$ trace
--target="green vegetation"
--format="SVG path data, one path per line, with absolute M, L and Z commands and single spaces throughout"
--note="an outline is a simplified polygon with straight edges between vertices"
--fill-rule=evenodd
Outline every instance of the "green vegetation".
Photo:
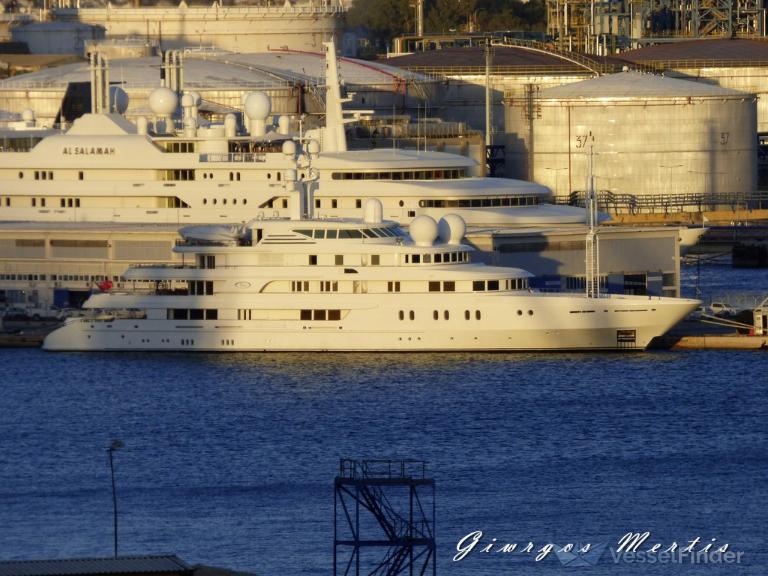
M 475 32 L 510 30 L 544 30 L 546 16 L 544 0 L 534 0 L 524 3 L 519 0 L 425 0 L 425 29 L 426 33 Z M 370 31 L 375 40 L 388 42 L 395 36 L 412 33 L 415 29 L 415 15 L 414 0 L 355 0 L 347 16 L 348 25 L 352 28 L 363 27 Z

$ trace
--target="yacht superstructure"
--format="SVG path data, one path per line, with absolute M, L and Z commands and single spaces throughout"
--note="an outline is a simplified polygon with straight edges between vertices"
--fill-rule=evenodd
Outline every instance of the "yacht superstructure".
M 382 219 L 382 204 L 372 198 L 365 203 L 363 219 L 313 219 L 311 191 L 299 189 L 292 198 L 292 219 L 255 219 L 242 226 L 213 225 L 184 227 L 180 232 L 185 241 L 174 249 L 185 255 L 184 265 L 133 267 L 124 276 L 137 287 L 135 291 L 94 294 L 83 306 L 97 313 L 91 317 L 70 319 L 45 339 L 44 348 L 53 350 L 304 351 L 569 350 L 624 350 L 645 348 L 653 337 L 661 335 L 696 307 L 699 301 L 641 296 L 600 296 L 537 293 L 528 289 L 528 273 L 520 269 L 489 266 L 471 261 L 473 248 L 462 243 L 466 225 L 459 215 L 447 215 L 438 222 L 426 215 L 415 218 L 406 234 L 396 223 Z
M 270 130 L 271 104 L 265 93 L 253 92 L 244 99 L 242 112 L 225 115 L 221 124 L 210 124 L 199 114 L 200 96 L 190 91 L 180 97 L 169 87 L 157 88 L 148 99 L 151 113 L 132 123 L 119 113 L 120 89 L 110 85 L 102 61 L 94 61 L 92 78 L 95 113 L 83 115 L 66 131 L 7 130 L 0 134 L 0 220 L 157 223 L 242 223 L 248 214 L 280 218 L 288 215 L 288 201 L 281 184 L 282 172 L 300 162 L 299 178 L 309 179 L 312 170 L 317 214 L 326 217 L 349 217 L 357 215 L 366 198 L 380 198 L 386 217 L 405 224 L 419 214 L 438 218 L 447 213 L 459 213 L 471 225 L 486 226 L 555 225 L 584 224 L 585 213 L 583 209 L 549 204 L 550 189 L 527 181 L 479 177 L 477 162 L 464 156 L 437 152 L 392 150 L 347 151 L 344 130 L 344 115 L 333 43 L 329 43 L 327 62 L 326 127 L 306 135 L 284 116 Z M 297 142 L 292 155 L 286 157 L 281 146 L 284 141 Z

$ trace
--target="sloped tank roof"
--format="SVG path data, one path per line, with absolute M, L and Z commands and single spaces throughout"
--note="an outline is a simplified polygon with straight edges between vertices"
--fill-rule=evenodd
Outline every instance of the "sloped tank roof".
M 685 80 L 631 71 L 599 77 L 542 90 L 539 94 L 540 99 L 590 100 L 611 99 L 682 98 L 690 97 L 719 98 L 753 97 L 751 94 L 702 82 Z

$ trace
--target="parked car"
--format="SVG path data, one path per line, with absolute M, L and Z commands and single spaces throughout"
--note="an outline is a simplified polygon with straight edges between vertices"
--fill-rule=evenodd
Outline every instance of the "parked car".
M 737 313 L 736 309 L 729 305 L 725 303 L 721 302 L 711 302 L 708 308 L 709 314 L 719 316 L 735 316 Z

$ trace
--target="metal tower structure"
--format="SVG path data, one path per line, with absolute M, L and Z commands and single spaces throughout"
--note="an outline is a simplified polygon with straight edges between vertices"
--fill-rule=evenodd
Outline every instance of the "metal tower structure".
M 689 0 L 685 2 L 674 0 L 546 0 L 547 16 L 547 34 L 555 38 L 557 47 L 562 50 L 572 50 L 588 54 L 609 55 L 617 49 L 633 48 L 648 42 L 671 41 L 695 38 L 722 37 L 756 37 L 765 35 L 764 0 Z
M 393 576 L 403 574 L 423 576 L 436 575 L 435 504 L 435 481 L 426 477 L 426 462 L 413 460 L 359 460 L 341 459 L 334 491 L 334 576 Z

